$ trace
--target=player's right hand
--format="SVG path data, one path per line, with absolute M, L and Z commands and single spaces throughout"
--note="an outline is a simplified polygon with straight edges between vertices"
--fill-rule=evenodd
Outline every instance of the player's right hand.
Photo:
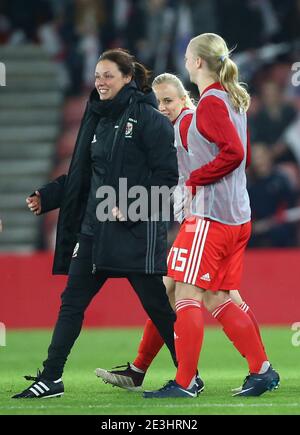
M 121 221 L 125 221 L 125 217 L 124 216 L 118 207 L 114 207 L 112 210 L 112 214 L 117 220 Z
M 41 200 L 40 193 L 37 191 L 35 191 L 35 195 L 34 195 L 30 197 L 26 198 L 26 202 L 28 206 L 28 207 L 35 215 L 39 215 L 41 212 Z

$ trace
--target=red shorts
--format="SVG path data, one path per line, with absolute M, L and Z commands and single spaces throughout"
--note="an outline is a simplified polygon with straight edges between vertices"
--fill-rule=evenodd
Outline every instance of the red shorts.
M 184 221 L 169 253 L 168 260 L 168 276 L 177 281 L 191 284 L 203 289 L 215 291 L 222 290 L 238 290 L 240 287 L 241 276 L 242 276 L 244 252 L 251 234 L 251 222 L 239 225 L 229 225 L 193 216 Z

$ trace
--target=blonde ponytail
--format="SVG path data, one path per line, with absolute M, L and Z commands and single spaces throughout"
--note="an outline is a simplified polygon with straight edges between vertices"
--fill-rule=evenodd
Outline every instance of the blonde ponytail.
M 208 68 L 212 73 L 215 80 L 220 82 L 223 87 L 228 93 L 231 102 L 236 111 L 247 111 L 250 104 L 250 97 L 243 83 L 239 82 L 239 77 L 238 68 L 234 61 L 229 58 L 231 53 L 222 37 L 216 34 L 210 33 L 206 33 L 196 37 L 191 40 L 190 45 L 192 51 L 196 56 L 200 57 L 206 61 Z
M 161 84 L 167 83 L 173 85 L 177 91 L 180 98 L 185 98 L 185 106 L 191 109 L 195 109 L 195 105 L 189 94 L 189 92 L 185 89 L 183 84 L 179 78 L 175 75 L 168 73 L 163 73 L 156 77 L 155 78 L 152 83 L 152 87 L 154 87 Z
M 228 93 L 232 104 L 237 111 L 241 111 L 245 112 L 248 110 L 250 103 L 250 97 L 247 91 L 243 86 L 245 85 L 237 80 L 239 78 L 237 65 L 228 57 L 226 57 L 223 62 L 220 70 L 219 77 L 220 82 L 223 87 Z

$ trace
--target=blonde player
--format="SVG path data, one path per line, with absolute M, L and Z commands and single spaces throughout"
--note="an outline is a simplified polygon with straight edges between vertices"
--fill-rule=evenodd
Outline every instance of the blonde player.
M 188 129 L 192 120 L 195 109 L 195 107 L 181 81 L 176 76 L 166 73 L 155 78 L 153 84 L 153 88 L 157 97 L 160 111 L 166 115 L 174 124 L 176 145 L 177 149 L 179 170 L 179 187 L 183 186 L 188 179 L 190 174 L 189 165 L 188 144 L 187 140 L 188 136 Z M 140 389 L 147 369 L 156 355 L 163 345 L 163 341 L 153 323 L 149 318 L 145 326 L 142 340 L 140 344 L 138 354 L 133 364 L 129 364 L 122 370 L 115 370 L 109 371 L 102 369 L 96 369 L 96 374 L 105 381 L 114 385 L 131 390 L 136 390 Z M 173 277 L 172 262 L 175 267 L 174 254 L 172 260 L 169 255 L 169 276 L 164 278 L 165 283 L 171 304 L 175 309 L 175 283 Z M 253 313 L 242 300 L 237 289 L 230 292 L 231 299 L 248 313 L 259 334 L 259 329 Z M 183 219 L 181 215 L 181 207 L 180 202 L 175 205 L 175 213 L 181 223 Z M 196 382 L 198 388 L 198 392 L 202 391 L 204 384 L 198 376 Z M 210 307 L 208 300 L 208 308 Z
M 191 207 L 191 216 L 185 218 L 170 253 L 168 263 L 168 274 L 176 281 L 175 292 L 175 302 L 177 319 L 175 325 L 175 343 L 178 366 L 176 378 L 157 391 L 144 393 L 145 398 L 196 397 L 195 373 L 202 345 L 203 331 L 203 323 L 201 305 L 205 301 L 210 312 L 221 324 L 225 333 L 248 363 L 249 373 L 236 396 L 258 396 L 277 387 L 279 383 L 279 376 L 271 366 L 253 322 L 249 315 L 231 300 L 229 292 L 233 289 L 239 289 L 242 271 L 244 252 L 251 233 L 251 214 L 247 190 L 245 169 L 247 161 L 247 121 L 246 114 L 250 100 L 248 93 L 238 82 L 238 70 L 236 65 L 230 58 L 230 53 L 224 40 L 217 34 L 203 34 L 191 39 L 186 51 L 186 68 L 190 76 L 190 80 L 198 86 L 200 99 L 189 128 L 187 141 L 190 160 L 190 175 L 185 184 L 190 188 L 193 196 Z

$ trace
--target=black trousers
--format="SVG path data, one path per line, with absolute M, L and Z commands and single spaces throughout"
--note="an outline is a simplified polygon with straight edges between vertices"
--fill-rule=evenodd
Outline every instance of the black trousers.
M 81 235 L 79 239 L 79 248 L 74 258 L 72 258 L 67 285 L 61 296 L 61 305 L 58 317 L 48 351 L 48 357 L 43 363 L 44 369 L 42 374 L 44 378 L 51 380 L 55 380 L 61 377 L 69 354 L 81 330 L 85 311 L 91 301 L 111 275 L 108 273 L 100 273 L 92 274 L 92 239 L 87 236 Z M 126 276 L 139 298 L 145 310 L 157 328 L 169 349 L 175 365 L 176 361 L 174 342 L 174 322 L 176 318 L 175 314 L 170 306 L 165 287 L 161 276 L 131 273 Z

